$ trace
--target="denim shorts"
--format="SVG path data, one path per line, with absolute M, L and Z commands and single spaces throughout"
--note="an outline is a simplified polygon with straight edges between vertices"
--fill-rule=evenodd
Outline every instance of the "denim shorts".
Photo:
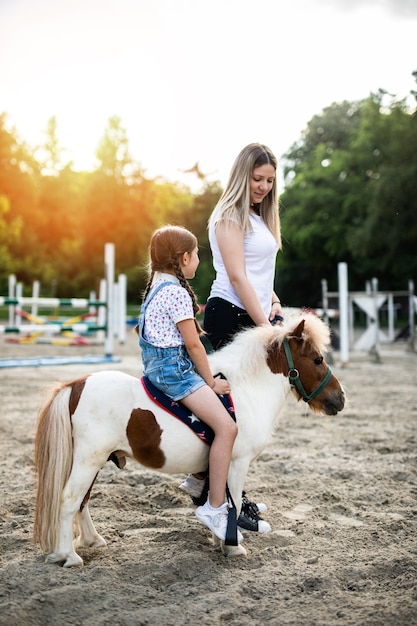
M 144 365 L 144 373 L 154 385 L 174 401 L 178 401 L 190 395 L 206 384 L 204 380 L 196 371 L 194 365 L 187 352 L 183 346 L 172 348 L 160 348 L 148 345 L 142 347 L 142 357 Z

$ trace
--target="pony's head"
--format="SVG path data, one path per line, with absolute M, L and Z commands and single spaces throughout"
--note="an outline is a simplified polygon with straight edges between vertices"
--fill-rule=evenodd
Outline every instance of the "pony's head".
M 325 360 L 324 355 L 330 344 L 330 331 L 327 325 L 312 313 L 305 313 L 289 321 L 281 327 L 276 328 L 267 347 L 267 364 L 273 373 L 282 373 L 289 378 L 292 389 L 298 400 L 302 399 L 309 404 L 310 409 L 316 413 L 324 413 L 328 415 L 335 415 L 343 409 L 345 401 L 345 393 L 340 383 Z

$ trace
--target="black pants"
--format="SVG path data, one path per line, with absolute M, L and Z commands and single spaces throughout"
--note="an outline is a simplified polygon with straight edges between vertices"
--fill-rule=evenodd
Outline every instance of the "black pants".
M 237 332 L 242 329 L 256 326 L 252 319 L 245 310 L 240 308 L 221 298 L 215 297 L 208 300 L 205 309 L 203 326 L 209 340 L 214 350 L 218 350 L 230 341 Z

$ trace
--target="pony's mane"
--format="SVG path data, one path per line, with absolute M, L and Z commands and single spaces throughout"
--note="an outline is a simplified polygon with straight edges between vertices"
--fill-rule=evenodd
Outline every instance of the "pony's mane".
M 282 326 L 263 326 L 246 329 L 238 333 L 234 338 L 232 342 L 209 356 L 214 368 L 220 368 L 222 364 L 235 362 L 242 376 L 251 371 L 257 370 L 260 364 L 265 363 L 265 351 L 272 342 L 281 345 L 285 337 L 290 337 L 299 324 L 304 321 L 302 339 L 320 353 L 326 352 L 330 342 L 330 331 L 327 325 L 312 312 L 304 312 L 300 314 L 288 316 Z
M 288 323 L 294 330 L 303 319 L 305 323 L 302 336 L 304 340 L 314 347 L 320 353 L 326 352 L 330 344 L 330 329 L 318 316 L 310 312 L 306 311 L 301 314 L 288 319 Z

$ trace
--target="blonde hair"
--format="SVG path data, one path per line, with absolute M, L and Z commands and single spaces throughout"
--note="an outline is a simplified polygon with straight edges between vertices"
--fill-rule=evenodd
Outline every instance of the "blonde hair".
M 198 245 L 198 241 L 194 234 L 183 227 L 174 225 L 167 225 L 156 230 L 152 235 L 149 247 L 149 278 L 143 294 L 143 302 L 149 292 L 156 272 L 173 271 L 180 284 L 189 294 L 192 300 L 194 316 L 199 312 L 199 308 L 196 296 L 193 290 L 185 277 L 180 264 L 180 257 L 187 251 L 190 255 Z M 199 334 L 205 332 L 194 317 L 197 330 Z
M 235 160 L 225 189 L 209 219 L 209 224 L 218 222 L 222 220 L 237 222 L 245 233 L 251 230 L 249 215 L 251 206 L 250 193 L 250 183 L 254 169 L 266 164 L 272 165 L 277 171 L 277 159 L 267 146 L 257 143 L 252 143 L 243 148 Z M 275 238 L 281 248 L 281 238 L 278 195 L 276 178 L 275 177 L 271 190 L 258 206 L 260 216 Z

